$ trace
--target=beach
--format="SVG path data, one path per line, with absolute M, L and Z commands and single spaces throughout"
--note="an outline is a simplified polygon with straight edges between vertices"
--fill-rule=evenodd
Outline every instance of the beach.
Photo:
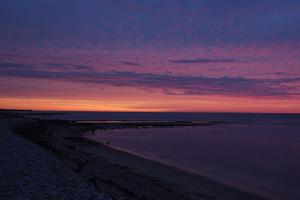
M 45 120 L 29 118 L 13 119 L 12 131 L 17 134 L 39 146 L 40 151 L 46 151 L 51 153 L 51 155 L 63 162 L 66 167 L 80 179 L 82 183 L 86 183 L 89 187 L 94 188 L 101 195 L 107 196 L 113 199 L 201 199 L 205 200 L 212 199 L 226 199 L 230 200 L 241 199 L 249 200 L 262 199 L 267 199 L 258 195 L 215 181 L 203 176 L 192 173 L 126 152 L 112 148 L 107 145 L 92 141 L 83 137 L 88 132 L 96 130 L 94 124 L 79 124 L 72 121 L 54 120 Z M 46 172 L 46 177 L 54 174 Z M 86 199 L 81 197 L 73 199 Z
M 0 200 L 265 200 L 300 200 L 300 22 L 300 0 L 237 1 L 211 0 L 89 0 L 85 1 L 59 0 L 1 0 L 0 15 Z
M 85 199 L 110 200 L 111 198 L 97 191 L 94 186 L 86 182 L 83 178 L 79 176 L 71 169 L 58 157 L 52 152 L 40 147 L 36 144 L 17 135 L 11 131 L 9 125 L 14 124 L 16 119 L 0 119 L 0 199 L 11 200 L 26 200 L 33 199 L 37 200 L 48 199 Z

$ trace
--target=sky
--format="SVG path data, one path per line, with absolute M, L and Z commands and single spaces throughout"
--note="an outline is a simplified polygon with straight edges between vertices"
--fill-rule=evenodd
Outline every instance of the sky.
M 283 113 L 300 113 L 300 0 L 140 0 L 25 0 L 1 0 L 0 17 L 0 108 L 44 110 L 109 111 L 190 112 L 260 112 Z

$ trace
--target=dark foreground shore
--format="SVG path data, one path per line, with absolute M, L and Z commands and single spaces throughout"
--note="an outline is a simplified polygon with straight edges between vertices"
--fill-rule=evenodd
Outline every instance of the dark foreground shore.
M 83 137 L 84 133 L 101 128 L 105 129 L 110 128 L 115 128 L 113 124 L 102 126 L 87 123 L 80 124 L 69 121 L 53 120 L 45 120 L 26 118 L 21 119 L 15 119 L 11 124 L 11 128 L 14 132 L 52 152 L 60 159 L 82 179 L 97 189 L 98 192 L 109 195 L 112 199 L 164 199 L 168 200 L 185 199 L 209 200 L 213 199 L 218 200 L 253 200 L 266 199 L 259 196 L 209 179 L 203 176 L 196 175 L 191 173 L 168 166 L 121 151 L 112 148 L 107 145 L 91 141 Z M 122 124 L 121 128 L 125 128 L 126 124 Z M 203 125 L 211 125 L 210 123 L 204 124 Z M 134 127 L 140 126 L 135 124 Z M 167 125 L 172 127 L 172 124 Z
M 46 200 L 78 199 L 101 200 L 110 200 L 111 198 L 101 193 L 91 184 L 81 177 L 69 167 L 58 157 L 52 152 L 42 148 L 38 145 L 17 135 L 10 130 L 9 125 L 14 123 L 14 119 L 0 119 L 0 200 Z

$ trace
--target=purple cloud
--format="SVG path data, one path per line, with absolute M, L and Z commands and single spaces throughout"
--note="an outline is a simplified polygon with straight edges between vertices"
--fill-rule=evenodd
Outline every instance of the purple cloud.
M 195 59 L 187 59 L 171 60 L 167 60 L 172 63 L 185 64 L 202 63 L 228 63 L 241 62 L 241 61 L 233 59 L 212 59 L 202 58 L 199 58 Z
M 224 95 L 257 96 L 286 96 L 299 95 L 300 93 L 297 87 L 292 85 L 300 81 L 300 77 L 296 78 L 266 79 L 258 79 L 242 77 L 229 77 L 225 76 L 221 77 L 193 76 L 146 73 L 140 73 L 128 71 L 89 71 L 88 67 L 84 70 L 54 71 L 36 70 L 35 66 L 25 68 L 20 65 L 19 69 L 11 68 L 0 68 L 0 77 L 16 77 L 36 79 L 59 80 L 80 82 L 83 83 L 95 83 L 121 87 L 122 86 L 126 86 L 147 89 L 159 89 L 164 92 L 170 94 L 199 95 L 205 95 L 209 94 Z M 176 90 L 178 92 L 172 92 L 172 90 Z
M 299 42 L 300 27 L 299 22 L 299 0 L 267 0 L 263 2 L 259 0 L 245 1 L 230 0 L 224 1 L 217 0 L 203 1 L 188 0 L 184 1 L 164 1 L 158 0 L 146 1 L 134 0 L 129 2 L 123 1 L 100 1 L 96 0 L 84 1 L 76 1 L 71 4 L 69 1 L 48 0 L 38 1 L 26 1 L 26 3 L 20 1 L 2 0 L 0 10 L 0 23 L 3 28 L 0 32 L 0 42 L 4 42 L 10 39 L 16 43 L 20 41 L 29 46 L 35 45 L 39 46 L 45 42 L 50 46 L 67 48 L 72 47 L 84 46 L 88 43 L 95 47 L 99 45 L 119 48 L 121 44 L 132 48 L 151 45 L 167 47 L 182 46 L 205 45 L 236 44 L 240 46 L 256 45 L 268 43 L 269 44 L 281 42 Z
M 17 69 L 30 68 L 34 66 L 29 64 L 25 64 L 13 63 L 6 62 L 4 63 L 0 63 L 0 69 L 5 69 L 3 68 L 12 69 Z
M 121 63 L 126 65 L 133 66 L 143 66 L 141 64 L 134 62 L 125 61 L 121 61 Z

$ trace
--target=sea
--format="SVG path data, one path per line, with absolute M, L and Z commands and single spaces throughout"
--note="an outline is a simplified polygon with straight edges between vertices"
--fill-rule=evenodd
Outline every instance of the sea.
M 49 115 L 40 115 L 40 117 L 55 119 L 100 121 L 107 120 L 120 121 L 125 120 L 160 121 L 206 121 L 223 122 L 217 125 L 211 126 L 183 127 L 163 128 L 102 130 L 97 131 L 95 135 L 89 137 L 93 140 L 104 143 L 108 143 L 113 147 L 127 151 L 169 165 L 196 173 L 227 184 L 264 195 L 273 199 L 286 200 L 295 200 L 300 199 L 300 114 L 267 114 L 245 113 L 158 113 L 98 112 L 60 112 Z

